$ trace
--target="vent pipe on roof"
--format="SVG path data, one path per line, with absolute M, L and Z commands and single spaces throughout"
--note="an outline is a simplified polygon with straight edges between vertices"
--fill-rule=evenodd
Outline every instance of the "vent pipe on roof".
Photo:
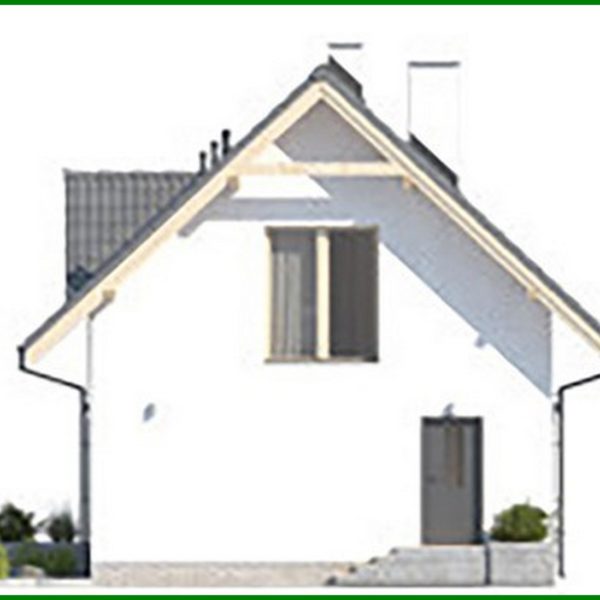
M 460 61 L 410 61 L 407 66 L 407 132 L 409 139 L 414 136 L 454 172 L 461 167 L 460 151 L 461 103 L 460 96 Z
M 215 168 L 219 163 L 218 145 L 217 141 L 214 140 L 210 142 L 211 168 Z
M 230 150 L 231 131 L 227 129 L 223 129 L 221 133 L 222 151 L 222 156 L 224 157 L 229 154 Z
M 355 41 L 350 41 L 346 42 L 328 42 L 328 47 L 329 55 L 353 77 L 360 83 L 363 83 L 364 69 L 364 43 Z
M 207 155 L 206 151 L 201 151 L 199 154 L 199 174 L 203 176 L 206 172 L 207 168 Z

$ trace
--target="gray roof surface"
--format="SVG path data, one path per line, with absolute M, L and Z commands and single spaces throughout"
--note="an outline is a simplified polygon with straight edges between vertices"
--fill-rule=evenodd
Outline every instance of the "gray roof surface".
M 359 82 L 330 57 L 329 62 L 319 65 L 300 86 L 295 89 L 244 137 L 231 150 L 227 157 L 203 176 L 188 174 L 178 174 L 183 177 L 188 176 L 189 180 L 170 198 L 154 205 L 156 209 L 146 222 L 135 231 L 125 228 L 130 234 L 120 246 L 116 243 L 114 252 L 109 255 L 108 244 L 105 258 L 96 260 L 93 276 L 70 295 L 66 303 L 53 314 L 24 341 L 23 348 L 31 345 L 76 304 L 101 280 L 122 262 L 128 255 L 157 229 L 260 133 L 274 118 L 282 112 L 315 81 L 325 81 L 337 90 L 346 100 L 421 168 L 466 211 L 472 216 L 574 311 L 593 329 L 600 335 L 600 323 L 550 277 L 518 247 L 513 243 L 462 195 L 456 184 L 457 180 L 449 175 L 448 168 L 427 149 L 423 149 L 422 145 L 408 142 L 400 138 L 367 107 L 362 95 L 362 88 Z
M 104 262 L 127 245 L 152 217 L 164 209 L 171 199 L 194 179 L 195 173 L 173 172 L 83 172 L 65 171 L 66 203 L 66 252 L 67 296 L 70 297 L 94 277 Z

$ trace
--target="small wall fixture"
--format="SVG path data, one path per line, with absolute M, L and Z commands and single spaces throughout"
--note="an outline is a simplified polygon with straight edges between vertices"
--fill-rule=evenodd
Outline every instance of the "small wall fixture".
M 143 420 L 144 422 L 148 422 L 154 418 L 156 413 L 156 407 L 154 403 L 150 403 L 145 406 L 145 407 L 143 411 Z

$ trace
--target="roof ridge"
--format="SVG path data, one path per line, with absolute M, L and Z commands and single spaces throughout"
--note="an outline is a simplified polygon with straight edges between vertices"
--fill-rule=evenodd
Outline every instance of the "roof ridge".
M 309 77 L 310 80 L 322 80 L 333 84 L 339 88 L 340 86 L 354 97 L 364 103 L 362 83 L 353 76 L 350 72 L 331 56 L 329 56 L 328 61 L 317 66 L 311 73 Z

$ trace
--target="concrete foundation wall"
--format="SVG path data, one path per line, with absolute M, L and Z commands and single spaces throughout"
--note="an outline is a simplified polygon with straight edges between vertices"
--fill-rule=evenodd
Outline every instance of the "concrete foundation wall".
M 120 587 L 124 586 L 139 587 L 248 587 L 256 586 L 265 587 L 285 586 L 290 587 L 312 587 L 325 585 L 331 576 L 344 572 L 348 567 L 347 563 L 318 562 L 314 563 L 246 563 L 242 562 L 218 563 L 151 563 L 97 563 L 93 569 L 93 580 L 96 585 L 111 587 Z

